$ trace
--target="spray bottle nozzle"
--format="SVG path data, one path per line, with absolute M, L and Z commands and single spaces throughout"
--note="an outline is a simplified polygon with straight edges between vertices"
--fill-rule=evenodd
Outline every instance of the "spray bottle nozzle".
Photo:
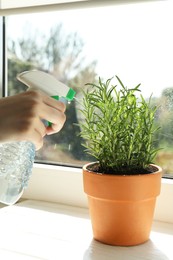
M 42 71 L 32 70 L 34 71 L 27 71 L 20 73 L 17 77 L 17 79 L 23 83 L 31 89 L 39 89 L 41 90 L 50 96 L 57 97 L 63 97 L 68 101 L 72 101 L 76 93 L 72 88 L 70 88 L 61 82 L 51 75 Z
M 61 97 L 65 98 L 68 101 L 72 101 L 76 93 L 72 88 L 70 88 L 61 82 L 56 79 L 56 78 L 49 74 L 41 71 L 34 70 L 32 71 L 27 71 L 23 72 L 18 75 L 17 74 L 17 79 L 23 83 L 31 89 L 37 89 L 41 90 L 45 93 L 57 100 Z M 49 126 L 51 126 L 51 123 L 48 123 Z

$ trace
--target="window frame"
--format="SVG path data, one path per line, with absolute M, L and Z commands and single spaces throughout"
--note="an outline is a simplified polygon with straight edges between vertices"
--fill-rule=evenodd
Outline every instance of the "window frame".
M 0 47 L 1 45 L 0 52 L 0 97 L 2 97 L 6 95 L 5 93 L 6 79 L 5 74 L 6 76 L 6 48 L 5 37 L 6 39 L 5 32 L 5 19 L 4 17 L 0 17 Z
M 19 2 L 18 0 L 0 0 L 0 15 L 19 14 L 21 13 L 36 12 L 62 10 L 69 9 L 73 9 L 89 7 L 95 7 L 111 5 L 123 4 L 127 4 L 145 2 L 153 2 L 164 1 L 162 0 L 109 0 L 105 1 L 101 0 L 36 0 L 38 1 L 30 0 L 23 0 Z M 168 1 L 170 0 L 165 0 Z
M 3 25 L 2 27 L 3 22 L 3 18 L 1 16 L 0 18 L 0 47 L 1 45 L 0 52 L 0 97 L 2 97 L 2 93 L 3 79 L 3 60 L 2 56 L 3 52 Z
M 87 200 L 86 196 L 83 191 L 82 176 L 82 169 L 78 168 L 70 167 L 66 167 L 55 165 L 47 165 L 38 163 L 34 163 L 33 172 L 30 180 L 28 188 L 24 192 L 22 199 L 31 199 L 38 200 L 47 201 L 81 207 L 87 208 Z M 173 179 L 162 178 L 162 183 L 161 194 L 157 200 L 155 214 L 155 220 L 173 223 L 173 206 L 171 209 L 170 205 L 173 205 Z M 18 1 L 2 0 L 0 2 L 0 13 L 2 13 L 4 7 L 4 14 L 13 14 L 12 10 L 14 7 L 15 12 L 19 13 L 27 11 L 32 12 L 34 7 L 36 11 L 41 10 L 41 7 L 37 8 L 32 4 L 32 9 L 16 9 L 15 3 Z M 7 74 L 5 58 L 6 51 L 5 50 L 5 40 L 2 39 L 5 37 L 4 23 L 2 22 L 4 18 L 0 17 L 1 19 L 0 23 L 1 27 L 0 31 L 1 35 L 0 39 L 2 48 L 0 52 L 1 57 L 1 64 L 0 68 L 2 73 L 2 67 L 5 71 L 5 75 Z M 91 1 L 82 1 L 67 1 L 51 1 L 57 3 L 56 8 L 58 4 L 62 4 L 65 9 L 70 2 L 70 6 L 75 7 L 77 6 L 74 2 L 78 2 L 78 6 L 83 6 L 84 6 L 83 2 L 91 4 Z M 4 86 L 4 90 L 6 87 L 6 76 L 1 78 L 0 86 Z M 12 4 L 7 8 L 2 5 L 6 3 Z M 114 2 L 118 3 L 121 1 L 107 1 L 109 4 Z M 46 2 L 50 4 L 50 1 L 40 1 L 46 5 Z M 6 96 L 6 91 L 3 91 L 3 96 Z M 31 1 L 27 0 L 24 3 L 31 3 Z M 123 1 L 123 3 L 128 2 L 135 2 L 133 1 Z M 98 1 L 98 4 L 103 3 L 103 1 Z M 96 4 L 96 0 L 92 2 Z

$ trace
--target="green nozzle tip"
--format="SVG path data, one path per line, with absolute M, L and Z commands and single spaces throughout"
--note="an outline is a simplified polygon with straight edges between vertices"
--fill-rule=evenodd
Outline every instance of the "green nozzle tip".
M 53 98 L 57 100 L 59 100 L 59 96 L 50 96 Z
M 68 101 L 72 101 L 76 93 L 72 88 L 70 88 L 66 96 L 66 98 Z

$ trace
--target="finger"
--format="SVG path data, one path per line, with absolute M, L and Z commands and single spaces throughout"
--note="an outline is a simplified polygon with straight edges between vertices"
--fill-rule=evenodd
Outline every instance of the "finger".
M 43 145 L 43 138 L 41 134 L 39 134 L 41 133 L 36 130 L 38 129 L 34 129 L 34 135 L 32 137 L 32 142 L 34 143 L 36 151 L 40 149 Z
M 39 150 L 43 145 L 43 139 L 47 132 L 46 128 L 43 122 L 39 119 L 38 120 L 37 124 L 35 124 L 34 132 L 35 136 L 35 144 L 36 150 Z
M 53 124 L 52 125 L 51 127 L 47 127 L 46 132 L 47 135 L 49 135 L 59 132 L 62 128 L 64 124 L 55 124 L 57 125 Z
M 37 130 L 43 138 L 46 134 L 46 127 L 43 121 L 39 118 L 38 121 L 39 122 L 35 124 L 35 130 Z
M 43 100 L 43 102 L 47 105 L 56 109 L 63 112 L 64 113 L 66 109 L 66 105 L 62 102 L 58 100 L 56 100 L 53 98 L 46 95 L 44 95 Z
M 59 132 L 62 128 L 63 127 L 66 120 L 66 117 L 64 113 L 62 118 L 61 116 L 61 119 L 59 118 L 56 123 L 52 124 L 49 128 L 48 126 L 46 130 L 47 135 L 49 135 Z
M 64 124 L 66 117 L 64 113 L 56 109 L 45 105 L 46 106 L 43 106 L 41 111 L 39 112 L 40 116 L 40 118 L 41 118 L 56 125 L 59 124 L 63 123 Z

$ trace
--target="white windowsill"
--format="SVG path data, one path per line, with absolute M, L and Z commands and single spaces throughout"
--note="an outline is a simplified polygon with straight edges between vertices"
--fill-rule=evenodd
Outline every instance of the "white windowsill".
M 49 165 L 35 164 L 28 188 L 25 191 L 22 197 L 24 199 L 37 200 L 58 203 L 66 205 L 70 205 L 76 207 L 88 208 L 86 193 L 84 193 L 83 188 L 82 169 L 73 168 L 69 167 L 53 166 Z M 161 193 L 157 200 L 154 219 L 158 221 L 173 223 L 173 179 L 162 179 L 162 184 Z
M 173 259 L 172 243 L 173 239 L 173 224 L 158 222 L 154 222 L 149 241 L 141 245 L 132 247 L 126 247 L 108 246 L 93 240 L 90 220 L 87 209 L 73 207 L 52 203 L 43 202 L 37 201 L 27 200 L 12 206 L 8 206 L 0 209 L 0 230 L 0 255 L 1 259 L 26 260 L 40 259 L 57 260 L 57 259 L 66 260 L 72 259 L 79 260 L 113 260 L 115 259 L 122 260 L 126 259 L 131 260 L 141 259 L 164 260 L 169 260 Z

